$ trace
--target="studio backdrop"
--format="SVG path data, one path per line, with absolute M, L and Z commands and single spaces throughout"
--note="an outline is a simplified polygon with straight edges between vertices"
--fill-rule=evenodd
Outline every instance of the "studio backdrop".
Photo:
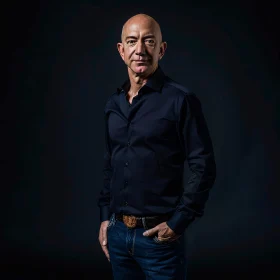
M 161 26 L 163 38 L 167 43 L 166 53 L 160 64 L 165 74 L 194 92 L 200 100 L 213 143 L 217 167 L 217 177 L 206 206 L 204 216 L 192 224 L 185 233 L 186 251 L 189 267 L 189 279 L 204 279 L 205 274 L 214 276 L 218 279 L 249 279 L 253 272 L 263 276 L 277 271 L 277 259 L 279 255 L 279 176 L 279 44 L 277 40 L 276 15 L 273 8 L 236 2 L 222 6 L 217 2 L 207 6 L 194 1 L 175 6 L 170 3 L 155 7 L 129 5 L 117 6 L 96 6 L 92 3 L 75 4 L 64 1 L 53 2 L 39 1 L 33 5 L 23 4 L 10 8 L 7 24 L 9 35 L 8 94 L 4 97 L 1 111 L 4 127 L 2 138 L 2 157 L 4 164 L 2 179 L 2 212 L 4 225 L 2 229 L 1 248 L 5 268 L 2 273 L 9 272 L 10 279 L 29 279 L 33 276 L 42 279 L 108 279 L 112 276 L 110 266 L 98 243 L 99 221 L 98 196 L 103 184 L 104 119 L 103 112 L 106 100 L 127 77 L 127 70 L 117 51 L 116 44 L 120 41 L 121 27 L 127 19 L 137 13 L 145 13 L 155 18 Z M 97 273 L 101 273 L 103 278 L 98 278 Z

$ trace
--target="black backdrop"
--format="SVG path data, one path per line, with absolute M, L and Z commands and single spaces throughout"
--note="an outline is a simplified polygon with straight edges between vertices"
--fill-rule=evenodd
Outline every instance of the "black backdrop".
M 217 279 L 251 279 L 254 275 L 265 276 L 278 271 L 277 260 L 279 256 L 279 171 L 277 167 L 279 156 L 279 35 L 276 5 L 272 6 L 268 1 L 257 4 L 249 1 L 237 2 L 190 1 L 182 5 L 159 3 L 152 6 L 105 4 L 98 6 L 92 2 L 39 1 L 32 3 L 12 3 L 6 14 L 5 28 L 8 32 L 8 51 L 3 57 L 8 60 L 8 94 L 2 98 L 1 120 L 2 125 L 1 144 L 2 151 L 1 200 L 2 209 L 1 250 L 4 279 L 86 279 L 111 279 L 110 267 L 98 244 L 99 212 L 96 201 L 102 185 L 103 141 L 103 107 L 107 98 L 123 81 L 127 76 L 126 68 L 117 52 L 116 44 L 119 40 L 122 24 L 131 16 L 137 13 L 146 13 L 154 17 L 160 24 L 168 47 L 161 65 L 166 74 L 194 91 L 200 99 L 213 141 L 217 164 L 217 179 L 207 204 L 204 217 L 192 225 L 186 232 L 186 253 L 189 264 L 189 279 L 202 279 L 207 275 Z

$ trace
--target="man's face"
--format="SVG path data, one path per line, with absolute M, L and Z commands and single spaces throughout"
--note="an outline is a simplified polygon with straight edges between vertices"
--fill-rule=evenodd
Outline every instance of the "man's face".
M 118 49 L 121 56 L 128 68 L 138 75 L 143 76 L 149 75 L 151 73 L 157 68 L 159 59 L 163 56 L 166 47 L 166 43 L 161 42 L 161 35 L 160 30 L 156 23 L 146 18 L 139 18 L 133 20 L 126 23 L 123 29 L 122 38 L 122 43 L 118 43 Z

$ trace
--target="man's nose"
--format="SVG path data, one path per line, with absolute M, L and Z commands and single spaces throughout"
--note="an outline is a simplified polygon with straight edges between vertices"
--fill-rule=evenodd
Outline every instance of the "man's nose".
M 136 46 L 136 50 L 135 51 L 136 55 L 145 55 L 145 44 L 143 42 L 139 41 Z

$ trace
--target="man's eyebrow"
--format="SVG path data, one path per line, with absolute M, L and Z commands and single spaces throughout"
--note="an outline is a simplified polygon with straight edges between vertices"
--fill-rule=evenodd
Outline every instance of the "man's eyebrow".
M 132 38 L 133 39 L 137 39 L 137 37 L 133 36 L 127 36 L 126 35 L 125 40 Z
M 143 36 L 143 38 L 155 38 L 155 35 L 151 34 L 146 34 L 148 35 Z
M 143 36 L 144 39 L 149 38 L 155 38 L 155 35 L 151 34 L 146 34 L 148 35 Z M 127 36 L 126 35 L 125 40 L 130 39 L 137 39 L 137 37 L 135 36 Z

